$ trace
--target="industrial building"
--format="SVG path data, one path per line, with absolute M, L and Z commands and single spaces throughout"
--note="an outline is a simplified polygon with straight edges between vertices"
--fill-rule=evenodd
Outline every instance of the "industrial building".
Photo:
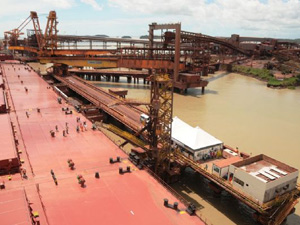
M 255 198 L 261 204 L 269 201 L 277 197 L 293 190 L 296 188 L 297 180 L 299 172 L 298 170 L 265 155 L 261 154 L 247 159 L 242 161 L 236 162 L 229 166 L 229 179 L 235 187 L 248 194 Z
M 219 160 L 215 162 L 213 162 L 212 173 L 220 177 L 225 177 L 227 178 L 229 170 L 229 166 L 234 163 L 243 160 L 240 156 L 235 156 L 225 159 Z

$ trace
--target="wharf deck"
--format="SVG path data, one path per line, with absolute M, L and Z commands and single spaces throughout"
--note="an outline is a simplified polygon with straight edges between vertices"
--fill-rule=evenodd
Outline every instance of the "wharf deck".
M 95 75 L 102 75 L 121 76 L 130 76 L 138 78 L 146 78 L 149 76 L 149 72 L 147 71 L 128 70 L 107 70 L 103 69 L 99 70 L 85 70 L 73 69 L 69 69 L 69 72 L 73 74 L 84 75 L 84 74 Z
M 267 215 L 270 209 L 272 209 L 276 202 L 280 200 L 280 201 L 284 202 L 283 207 L 280 212 L 276 215 L 275 220 L 283 219 L 286 217 L 278 218 L 283 215 L 287 216 L 293 207 L 298 201 L 294 198 L 300 190 L 298 188 L 288 193 L 283 194 L 277 199 L 272 200 L 263 204 L 261 204 L 255 199 L 247 194 L 242 192 L 233 186 L 231 183 L 224 179 L 213 174 L 212 173 L 212 162 L 220 162 L 223 160 L 217 159 L 210 162 L 199 163 L 194 161 L 195 160 L 190 159 L 182 154 L 177 154 L 178 159 L 184 162 L 193 169 L 200 174 L 209 180 L 213 182 L 223 189 L 242 202 L 247 205 L 251 208 L 263 215 Z M 280 223 L 269 223 L 272 224 L 281 224 L 282 220 Z
M 84 97 L 91 102 L 96 106 L 100 108 L 113 117 L 125 125 L 129 128 L 136 132 L 140 131 L 144 127 L 140 119 L 140 115 L 145 112 L 141 108 L 128 105 L 124 104 L 125 100 L 120 99 L 114 95 L 109 93 L 104 90 L 89 83 L 82 79 L 75 76 L 71 76 L 65 77 L 55 76 L 56 79 L 60 81 L 66 85 L 71 89 L 79 94 Z
M 22 156 L 25 160 L 23 167 L 27 169 L 27 179 L 22 178 L 19 173 L 12 175 L 12 181 L 7 181 L 3 175 L 0 179 L 6 180 L 5 184 L 6 188 L 0 192 L 6 194 L 14 190 L 24 189 L 31 207 L 34 211 L 38 211 L 41 224 L 77 225 L 88 224 L 128 224 L 132 225 L 139 224 L 149 225 L 158 224 L 170 225 L 183 224 L 204 224 L 198 217 L 190 216 L 182 210 L 176 211 L 164 207 L 163 199 L 168 198 L 171 204 L 175 201 L 179 202 L 179 209 L 186 208 L 183 204 L 149 174 L 145 171 L 139 170 L 127 160 L 127 155 L 122 151 L 101 132 L 91 130 L 91 123 L 87 121 L 87 130 L 76 132 L 77 123 L 76 118 L 81 116 L 81 122 L 85 119 L 78 113 L 67 115 L 62 112 L 61 107 L 72 107 L 66 103 L 58 104 L 57 95 L 53 90 L 48 88 L 47 83 L 33 71 L 26 70 L 24 65 L 15 65 L 17 71 L 11 70 L 11 64 L 2 64 L 11 99 L 9 101 L 13 106 L 13 110 L 10 114 L 18 125 L 18 135 L 22 135 L 20 146 L 24 146 Z M 14 205 L 10 206 L 0 197 L 0 213 L 15 209 Z M 79 173 L 86 179 L 86 187 L 80 187 L 76 178 Z M 132 173 L 119 174 L 119 167 L 124 167 L 131 166 Z M 109 157 L 115 158 L 121 156 L 121 163 L 109 164 Z M 69 169 L 67 161 L 70 157 L 76 165 L 74 170 Z M 50 173 L 52 168 L 59 184 L 55 185 Z M 64 137 L 63 132 L 66 128 L 66 121 L 70 132 Z M 56 137 L 51 137 L 49 130 L 54 130 Z M 95 172 L 99 172 L 101 178 L 95 179 Z M 25 85 L 29 89 L 26 93 L 24 89 Z M 2 208 L 1 206 L 6 204 L 7 208 Z M 13 200 L 19 198 L 18 196 L 14 196 Z M 55 126 L 59 128 L 55 132 Z

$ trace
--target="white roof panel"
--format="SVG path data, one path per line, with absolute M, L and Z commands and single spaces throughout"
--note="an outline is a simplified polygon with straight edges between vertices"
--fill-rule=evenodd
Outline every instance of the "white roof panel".
M 174 139 L 178 141 L 192 149 L 195 150 L 201 149 L 210 146 L 215 146 L 213 145 L 223 144 L 223 142 L 217 139 L 205 131 L 198 127 L 193 127 L 179 119 L 178 117 L 174 117 L 173 119 L 172 126 L 172 139 Z

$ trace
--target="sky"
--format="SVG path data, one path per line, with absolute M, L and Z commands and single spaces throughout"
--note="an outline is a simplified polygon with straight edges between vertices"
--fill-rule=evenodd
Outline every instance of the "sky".
M 148 34 L 148 25 L 153 22 L 162 23 L 175 23 L 180 22 L 183 30 L 193 32 L 202 33 L 207 35 L 228 37 L 232 34 L 238 34 L 241 36 L 247 36 L 300 39 L 300 0 L 0 0 L 0 37 L 3 36 L 4 31 L 8 31 L 18 27 L 30 14 L 30 11 L 36 11 L 39 16 L 41 28 L 45 30 L 47 16 L 52 9 L 56 11 L 59 23 L 58 26 L 59 34 L 80 35 L 95 35 L 104 34 L 114 37 L 128 36 L 136 37 L 143 35 Z M 25 29 L 33 29 L 32 23 L 29 23 Z

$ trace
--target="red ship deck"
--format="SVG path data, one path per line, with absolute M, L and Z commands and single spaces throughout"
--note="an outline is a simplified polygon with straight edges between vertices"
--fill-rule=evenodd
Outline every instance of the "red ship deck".
M 4 191 L 6 192 L 2 191 L 0 193 L 0 217 L 1 225 L 23 224 L 32 224 L 31 221 L 28 205 L 24 191 L 25 190 L 16 189 L 18 190 Z
M 56 93 L 47 87 L 47 83 L 34 72 L 25 70 L 23 64 L 13 66 L 17 68 L 13 71 L 8 63 L 2 65 L 9 87 L 21 132 L 24 145 L 22 156 L 25 161 L 23 165 L 27 171 L 28 179 L 21 179 L 19 174 L 13 176 L 12 181 L 6 181 L 6 189 L 0 192 L 7 193 L 12 189 L 25 188 L 26 194 L 34 210 L 39 210 L 41 224 L 57 224 L 62 225 L 73 224 L 128 224 L 132 225 L 139 224 L 171 224 L 203 224 L 198 217 L 190 216 L 182 210 L 180 213 L 163 206 L 163 199 L 168 198 L 171 204 L 175 201 L 179 202 L 179 209 L 185 208 L 173 195 L 145 171 L 139 170 L 127 160 L 127 156 L 101 132 L 91 130 L 91 123 L 87 120 L 88 130 L 78 133 L 76 131 L 76 117 L 80 116 L 82 121 L 86 120 L 73 110 L 73 115 L 65 115 L 61 108 L 70 105 L 64 104 L 58 104 Z M 76 178 L 78 174 L 82 174 L 86 181 L 86 188 L 81 188 Z M 133 172 L 119 175 L 119 166 L 124 168 L 130 164 Z M 109 157 L 116 158 L 118 155 L 122 158 L 121 163 L 109 164 Z M 70 157 L 75 162 L 75 170 L 69 170 L 67 161 Z M 70 133 L 65 137 L 61 134 L 67 121 Z M 52 168 L 58 181 L 58 186 L 54 185 L 50 172 Z M 56 124 L 59 130 L 54 138 L 50 136 L 50 130 L 55 130 Z M 95 179 L 95 172 L 99 172 L 101 179 Z M 28 87 L 28 93 L 25 92 L 24 87 Z M 36 112 L 38 108 L 42 109 L 40 113 Z M 29 117 L 25 116 L 28 111 Z M 8 206 L 9 210 L 14 208 Z

